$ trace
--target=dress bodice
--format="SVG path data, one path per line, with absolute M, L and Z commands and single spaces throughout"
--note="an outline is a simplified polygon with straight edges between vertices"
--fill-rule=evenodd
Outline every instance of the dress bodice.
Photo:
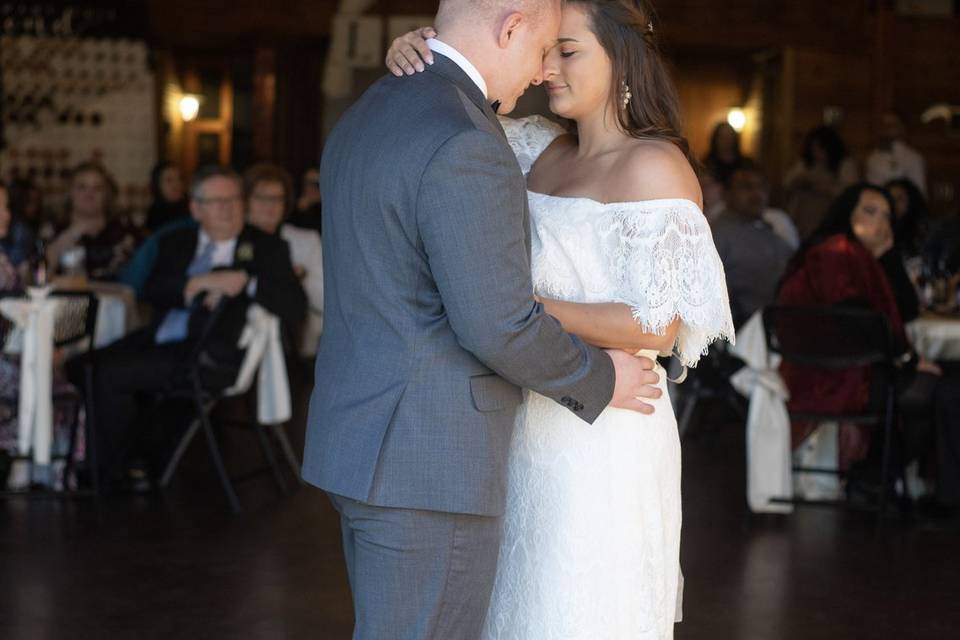
M 682 321 L 675 350 L 684 364 L 693 366 L 711 343 L 721 337 L 732 341 L 734 334 L 723 267 L 715 247 L 707 220 L 695 203 L 685 199 L 665 199 L 637 202 L 603 203 L 588 198 L 555 196 L 528 191 L 531 219 L 533 280 L 536 293 L 548 297 L 579 302 L 620 302 L 630 306 L 636 319 L 647 333 L 660 333 L 678 316 Z M 539 155 L 564 130 L 539 115 L 521 120 L 500 119 L 524 174 L 528 174 Z

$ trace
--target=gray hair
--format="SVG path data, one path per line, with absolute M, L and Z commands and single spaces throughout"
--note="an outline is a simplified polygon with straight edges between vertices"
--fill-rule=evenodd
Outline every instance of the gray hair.
M 190 193 L 192 200 L 198 200 L 202 199 L 202 189 L 206 182 L 214 178 L 220 177 L 232 180 L 237 184 L 239 190 L 242 192 L 243 188 L 243 182 L 239 174 L 232 167 L 217 165 L 207 165 L 197 170 L 191 181 Z

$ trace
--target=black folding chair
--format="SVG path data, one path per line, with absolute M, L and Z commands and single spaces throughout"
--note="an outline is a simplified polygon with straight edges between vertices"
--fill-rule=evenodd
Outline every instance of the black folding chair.
M 780 354 L 784 361 L 821 370 L 828 376 L 831 372 L 860 367 L 871 367 L 874 375 L 881 378 L 883 403 L 881 407 L 854 414 L 839 414 L 822 412 L 808 413 L 790 412 L 791 419 L 814 422 L 832 421 L 865 425 L 882 430 L 881 489 L 878 508 L 878 524 L 882 523 L 890 475 L 892 439 L 898 410 L 896 389 L 898 355 L 887 317 L 873 310 L 839 306 L 785 306 L 775 305 L 766 308 L 763 313 L 768 352 Z M 793 472 L 844 476 L 839 469 L 794 466 Z M 833 501 L 796 499 L 776 501 L 839 506 L 845 503 Z M 899 475 L 903 478 L 902 464 Z
M 222 302 L 210 316 L 197 343 L 185 362 L 159 400 L 189 400 L 195 413 L 195 417 L 179 441 L 161 476 L 159 484 L 161 488 L 167 488 L 189 446 L 199 432 L 203 432 L 210 456 L 232 512 L 237 513 L 242 509 L 233 482 L 227 471 L 211 420 L 211 414 L 216 404 L 226 397 L 225 389 L 213 390 L 204 385 L 202 378 L 204 366 L 207 361 L 206 349 L 215 331 L 224 306 Z M 282 494 L 288 493 L 287 486 L 273 450 L 262 425 L 256 422 L 256 406 L 248 391 L 248 410 L 253 418 L 242 424 L 252 427 L 270 471 Z M 268 425 L 269 430 L 281 446 L 281 453 L 295 475 L 299 475 L 299 464 L 285 433 L 279 425 Z M 261 473 L 265 469 L 257 469 L 244 475 L 242 479 Z
M 82 394 L 74 390 L 55 390 L 52 399 L 54 408 L 68 406 L 73 412 L 73 416 L 67 453 L 53 458 L 66 460 L 63 475 L 64 488 L 68 484 L 76 464 L 75 456 L 81 409 L 85 411 L 86 464 L 92 485 L 89 491 L 79 490 L 16 492 L 4 492 L 6 496 L 32 496 L 93 497 L 99 514 L 101 496 L 97 462 L 96 425 L 92 399 L 93 377 L 93 364 L 91 358 L 84 358 L 82 387 Z M 94 293 L 81 291 L 54 291 L 49 294 L 51 298 L 57 299 L 61 302 L 54 321 L 53 349 L 66 349 L 73 355 L 81 355 L 90 352 L 94 347 L 98 309 L 98 299 Z M 32 460 L 31 456 L 16 455 L 12 459 Z
M 730 376 L 743 366 L 743 362 L 730 354 L 725 344 L 713 344 L 709 349 L 707 354 L 701 358 L 696 367 L 688 370 L 686 380 L 679 384 L 672 384 L 670 390 L 674 403 L 674 409 L 677 416 L 678 428 L 681 439 L 687 438 L 699 422 L 700 410 L 704 402 L 721 402 L 730 408 L 740 418 L 746 420 L 745 399 L 729 384 Z

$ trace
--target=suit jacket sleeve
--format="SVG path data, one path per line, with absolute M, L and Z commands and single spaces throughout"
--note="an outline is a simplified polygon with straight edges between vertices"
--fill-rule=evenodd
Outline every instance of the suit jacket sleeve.
M 256 291 L 252 300 L 277 316 L 286 330 L 292 335 L 296 333 L 304 320 L 307 306 L 305 294 L 300 282 L 294 271 L 287 242 L 277 237 L 267 237 L 257 248 L 252 275 L 257 278 Z
M 614 389 L 614 369 L 607 354 L 564 332 L 558 322 L 534 302 L 523 210 L 526 190 L 514 157 L 496 135 L 473 129 L 454 136 L 439 149 L 425 169 L 418 194 L 417 220 L 424 248 L 449 321 L 461 345 L 505 379 L 556 400 L 560 400 L 585 421 L 592 423 L 609 403 Z
M 167 310 L 175 308 L 185 308 L 184 293 L 188 278 L 186 274 L 195 246 L 195 235 L 183 234 L 173 234 L 158 240 L 156 260 L 145 284 L 144 295 L 145 300 L 158 309 Z M 189 242 L 190 247 L 181 246 Z

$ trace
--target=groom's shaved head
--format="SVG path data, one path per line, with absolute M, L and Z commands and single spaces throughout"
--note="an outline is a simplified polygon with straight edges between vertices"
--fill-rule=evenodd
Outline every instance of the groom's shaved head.
M 448 20 L 455 20 L 467 17 L 498 18 L 515 12 L 524 14 L 532 19 L 536 19 L 544 9 L 553 5 L 560 5 L 562 0 L 441 0 L 438 11 L 436 21 L 438 31 L 442 30 L 443 23 Z

